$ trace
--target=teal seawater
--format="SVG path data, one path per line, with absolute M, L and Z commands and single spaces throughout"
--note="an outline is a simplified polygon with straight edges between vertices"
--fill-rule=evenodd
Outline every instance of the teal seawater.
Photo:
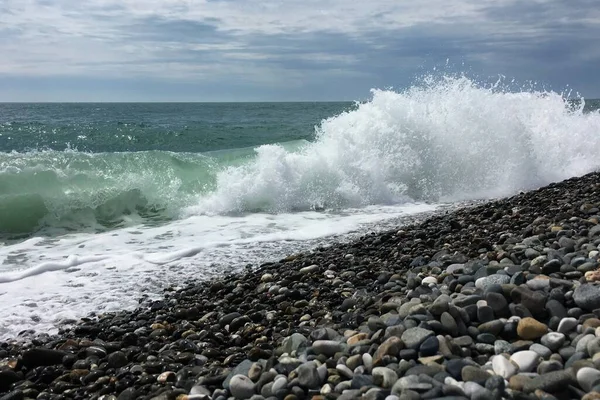
M 292 151 L 315 136 L 315 128 L 323 119 L 352 108 L 352 103 L 209 103 L 19 104 L 0 104 L 0 239 L 27 237 L 34 233 L 56 234 L 75 231 L 100 231 L 137 223 L 160 223 L 176 218 L 182 207 L 192 204 L 197 197 L 214 189 L 217 172 L 225 168 L 242 164 L 255 156 L 254 147 L 266 144 L 277 143 L 287 150 Z
M 302 139 L 309 140 L 314 137 L 314 127 L 324 120 L 352 107 L 352 103 L 129 103 L 68 103 L 20 104 L 0 104 L 0 152 L 16 151 L 21 152 L 46 149 L 62 151 L 67 148 L 96 153 L 151 151 L 157 150 L 195 153 L 226 149 L 250 147 L 268 143 L 276 143 Z
M 284 212 L 396 203 L 404 201 L 436 201 L 444 196 L 453 198 L 489 196 L 492 188 L 500 186 L 499 195 L 591 169 L 587 154 L 594 145 L 600 100 L 587 101 L 582 111 L 577 100 L 565 104 L 558 95 L 496 93 L 463 80 L 454 80 L 447 84 L 399 93 L 388 91 L 375 92 L 373 100 L 362 104 L 348 103 L 228 103 L 0 104 L 0 241 L 26 238 L 36 234 L 53 236 L 67 232 L 96 232 L 139 224 L 162 224 L 182 216 L 182 211 L 203 202 L 205 207 L 197 212 L 237 213 Z M 548 153 L 565 146 L 562 137 L 570 134 L 580 137 L 559 155 Z M 264 144 L 278 144 L 277 148 L 256 149 Z M 563 159 L 574 161 L 584 160 L 564 166 Z

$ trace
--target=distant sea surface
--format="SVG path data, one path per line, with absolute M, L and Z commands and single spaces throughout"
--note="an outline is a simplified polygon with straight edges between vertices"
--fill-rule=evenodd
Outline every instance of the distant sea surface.
M 415 215 L 477 199 L 504 196 L 597 169 L 600 163 L 600 101 L 566 101 L 556 93 L 511 93 L 485 88 L 465 78 L 452 78 L 427 86 L 416 86 L 403 92 L 374 91 L 371 100 L 363 103 L 276 103 L 0 104 L 0 321 L 0 338 L 14 336 L 23 330 L 52 331 L 59 324 L 94 312 L 134 307 L 140 295 L 157 296 L 162 288 L 233 271 L 246 264 L 255 264 L 369 231 L 388 228 Z

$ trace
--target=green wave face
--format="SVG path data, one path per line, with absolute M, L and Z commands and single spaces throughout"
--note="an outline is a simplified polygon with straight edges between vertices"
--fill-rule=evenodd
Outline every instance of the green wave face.
M 224 169 L 247 163 L 255 158 L 255 150 L 251 147 L 202 153 L 178 153 L 163 151 L 108 153 L 88 153 L 73 151 L 38 151 L 23 153 L 0 153 L 0 239 L 7 239 L 25 237 L 42 230 L 77 231 L 88 231 L 95 232 L 141 222 L 148 224 L 159 223 L 176 218 L 182 208 L 191 205 L 201 196 L 215 189 L 217 173 Z M 292 151 L 302 146 L 306 141 L 295 141 L 282 144 L 284 148 Z

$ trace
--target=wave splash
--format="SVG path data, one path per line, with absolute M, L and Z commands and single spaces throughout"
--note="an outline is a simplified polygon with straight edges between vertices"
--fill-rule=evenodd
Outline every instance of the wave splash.
M 259 212 L 277 213 L 310 210 L 358 208 L 370 205 L 391 205 L 412 202 L 441 202 L 505 196 L 592 171 L 600 166 L 597 151 L 600 147 L 600 111 L 584 111 L 584 102 L 574 105 L 558 93 L 526 90 L 519 92 L 504 90 L 499 85 L 485 86 L 464 77 L 446 77 L 441 79 L 428 79 L 404 91 L 372 90 L 372 99 L 324 121 L 316 128 L 313 142 L 300 141 L 249 148 L 231 149 L 208 153 L 177 153 L 161 151 L 111 153 L 87 153 L 75 151 L 35 151 L 24 153 L 0 153 L 0 239 L 27 236 L 44 230 L 65 232 L 98 231 L 131 225 L 159 223 L 193 215 L 231 214 Z
M 425 79 L 422 84 L 400 92 L 389 90 L 372 90 L 372 99 L 351 110 L 326 120 L 318 127 L 316 140 L 294 154 L 276 145 L 259 146 L 255 161 L 244 165 L 225 169 L 218 174 L 215 192 L 200 198 L 197 204 L 186 211 L 191 214 L 260 211 L 279 212 L 325 208 L 359 207 L 371 204 L 393 204 L 411 201 L 454 201 L 505 196 L 592 171 L 600 165 L 596 152 L 600 147 L 600 112 L 583 112 L 584 102 L 576 107 L 557 92 L 510 92 L 497 85 L 483 86 L 465 77 L 446 77 L 442 79 Z

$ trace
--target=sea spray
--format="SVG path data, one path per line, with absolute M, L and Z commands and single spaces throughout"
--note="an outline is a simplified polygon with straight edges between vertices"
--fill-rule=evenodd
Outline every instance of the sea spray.
M 219 213 L 257 211 L 279 212 L 328 208 L 360 207 L 370 204 L 394 204 L 410 201 L 438 202 L 504 196 L 591 171 L 600 165 L 596 154 L 600 146 L 600 116 L 598 112 L 584 113 L 582 107 L 574 107 L 561 95 L 551 92 L 507 92 L 495 85 L 486 88 L 465 77 L 447 77 L 437 80 L 425 80 L 423 85 L 412 87 L 404 91 L 374 90 L 371 100 L 361 104 L 355 109 L 327 119 L 317 128 L 316 139 L 299 152 L 291 153 L 275 145 L 258 147 L 256 159 L 246 165 L 228 168 L 218 174 L 216 191 L 200 197 L 197 205 L 188 209 L 188 213 Z

